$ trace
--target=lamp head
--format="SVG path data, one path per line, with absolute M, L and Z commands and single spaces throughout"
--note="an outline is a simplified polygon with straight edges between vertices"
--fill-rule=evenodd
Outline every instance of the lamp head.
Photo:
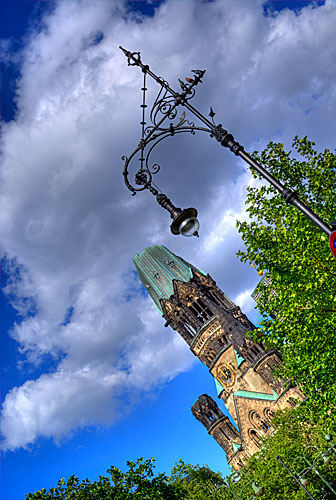
M 169 212 L 171 217 L 173 221 L 171 225 L 171 232 L 175 235 L 180 234 L 187 237 L 194 236 L 198 236 L 198 230 L 200 225 L 197 216 L 197 210 L 194 208 L 190 208 L 182 210 L 178 208 L 169 200 L 165 194 L 155 192 L 151 186 L 147 187 L 152 193 L 156 195 L 156 198 L 159 204 Z
M 184 210 L 177 214 L 175 214 L 174 219 L 171 225 L 171 232 L 175 235 L 180 234 L 187 237 L 196 236 L 198 237 L 198 230 L 200 226 L 199 222 L 197 218 L 197 210 L 193 208 L 184 209 Z
M 251 485 L 253 490 L 257 497 L 262 495 L 264 492 L 264 487 L 259 485 L 254 482 L 253 481 Z

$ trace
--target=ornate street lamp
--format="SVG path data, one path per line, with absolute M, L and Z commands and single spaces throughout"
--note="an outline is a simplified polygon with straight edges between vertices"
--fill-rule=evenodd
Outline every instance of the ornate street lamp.
M 319 462 L 323 461 L 324 464 L 328 464 L 332 457 L 332 453 L 336 454 L 336 445 L 332 441 L 332 437 L 330 434 L 326 434 L 324 438 L 327 442 L 329 446 L 328 450 L 324 452 L 320 450 L 314 445 L 309 445 L 303 449 L 303 455 L 298 457 L 293 460 L 292 467 L 296 473 L 293 472 L 283 461 L 279 456 L 275 456 L 281 464 L 298 484 L 306 493 L 310 498 L 315 499 L 307 490 L 305 487 L 309 482 L 307 475 L 311 472 L 317 475 L 327 488 L 336 496 L 336 492 L 331 485 L 322 475 L 317 468 Z M 304 462 L 306 464 L 303 469 L 297 472 L 296 462 L 300 463 Z M 314 459 L 307 458 L 306 454 L 310 455 L 317 452 L 317 454 Z
M 171 230 L 173 234 L 182 234 L 186 236 L 198 235 L 199 224 L 196 217 L 197 213 L 196 209 L 189 209 L 183 210 L 176 208 L 166 196 L 153 187 L 153 176 L 161 169 L 158 164 L 150 165 L 149 160 L 153 148 L 165 138 L 180 133 L 188 132 L 194 135 L 196 130 L 206 132 L 223 146 L 228 148 L 237 156 L 241 158 L 264 177 L 271 185 L 277 189 L 288 204 L 292 204 L 299 210 L 323 232 L 329 236 L 329 243 L 331 251 L 336 259 L 336 223 L 332 223 L 332 228 L 320 218 L 306 205 L 300 200 L 295 192 L 282 184 L 250 156 L 228 131 L 223 129 L 221 124 L 216 125 L 214 121 L 215 114 L 210 106 L 209 116 L 211 121 L 190 104 L 190 100 L 195 94 L 195 88 L 202 80 L 206 70 L 192 70 L 193 76 L 185 79 L 187 83 L 179 79 L 180 86 L 182 92 L 178 93 L 171 88 L 167 81 L 153 73 L 148 66 L 143 64 L 139 52 L 131 52 L 120 46 L 127 59 L 130 66 L 139 66 L 142 70 L 144 77 L 142 89 L 143 93 L 142 110 L 142 135 L 139 144 L 129 157 L 124 156 L 121 158 L 125 161 L 123 174 L 125 183 L 134 196 L 138 191 L 149 189 L 156 197 L 159 204 L 169 211 L 173 220 Z M 150 112 L 151 125 L 145 127 L 146 91 L 146 78 L 147 74 L 161 86 Z M 185 111 L 177 122 L 173 123 L 177 116 L 177 108 L 181 105 L 187 109 L 203 123 L 206 127 L 199 127 L 185 119 Z M 135 185 L 129 181 L 129 165 L 131 160 L 140 152 L 140 167 L 135 176 Z

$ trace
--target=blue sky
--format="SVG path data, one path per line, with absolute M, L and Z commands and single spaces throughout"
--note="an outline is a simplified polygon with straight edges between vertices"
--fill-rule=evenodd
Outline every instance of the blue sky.
M 158 471 L 168 471 L 181 456 L 186 462 L 206 463 L 214 470 L 229 472 L 223 451 L 191 415 L 190 407 L 203 392 L 216 397 L 215 387 L 206 367 L 197 362 L 177 335 L 164 326 L 162 319 L 134 276 L 133 256 L 151 244 L 162 244 L 212 275 L 224 292 L 256 323 L 259 318 L 250 295 L 260 278 L 253 269 L 240 263 L 234 253 L 243 246 L 235 229 L 235 220 L 245 218 L 244 199 L 246 186 L 255 183 L 243 165 L 216 146 L 209 138 L 174 138 L 174 148 L 168 139 L 158 153 L 162 167 L 157 184 L 179 206 L 197 206 L 201 223 L 199 240 L 171 237 L 168 218 L 146 192 L 132 198 L 122 183 L 122 155 L 131 153 L 139 139 L 142 72 L 128 67 L 117 46 L 141 51 L 143 61 L 173 84 L 194 66 L 208 70 L 193 102 L 205 115 L 211 104 L 219 120 L 251 151 L 263 148 L 269 140 L 282 141 L 288 149 L 295 134 L 310 136 L 320 150 L 334 147 L 334 130 L 330 125 L 335 115 L 335 48 L 332 44 L 336 14 L 335 2 L 228 1 L 104 2 L 99 1 L 35 2 L 17 0 L 1 6 L 1 93 L 2 145 L 0 242 L 1 260 L 1 376 L 2 428 L 1 490 L 4 500 L 20 500 L 29 492 L 54 486 L 60 477 L 99 478 L 112 464 L 124 469 L 126 460 L 155 457 Z M 155 97 L 155 86 L 149 85 L 149 99 Z

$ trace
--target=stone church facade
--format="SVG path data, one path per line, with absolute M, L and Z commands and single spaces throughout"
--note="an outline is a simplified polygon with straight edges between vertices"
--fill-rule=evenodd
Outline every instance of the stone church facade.
M 250 456 L 258 451 L 261 437 L 273 433 L 272 420 L 275 410 L 295 405 L 295 400 L 303 400 L 303 395 L 298 388 L 292 387 L 285 389 L 282 381 L 274 377 L 272 369 L 282 365 L 281 356 L 277 350 L 266 350 L 262 343 L 256 343 L 246 337 L 246 333 L 255 327 L 236 305 L 217 287 L 216 283 L 210 276 L 174 254 L 164 247 L 155 245 L 134 256 L 134 263 L 139 277 L 165 321 L 165 326 L 170 326 L 177 331 L 189 346 L 191 351 L 207 366 L 215 382 L 219 399 L 223 401 L 236 426 L 222 412 L 215 401 L 206 394 L 201 395 L 191 408 L 192 413 L 204 426 L 209 433 L 225 451 L 228 463 L 238 471 Z

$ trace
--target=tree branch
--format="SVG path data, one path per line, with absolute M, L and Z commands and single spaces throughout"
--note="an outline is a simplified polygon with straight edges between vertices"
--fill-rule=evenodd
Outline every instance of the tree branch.
M 317 266 L 318 268 L 327 272 L 333 276 L 336 276 L 336 273 L 332 272 L 328 267 L 322 266 L 317 264 Z M 316 255 L 312 253 L 312 255 L 311 253 L 312 257 L 316 260 L 315 261 L 319 263 L 320 261 Z

